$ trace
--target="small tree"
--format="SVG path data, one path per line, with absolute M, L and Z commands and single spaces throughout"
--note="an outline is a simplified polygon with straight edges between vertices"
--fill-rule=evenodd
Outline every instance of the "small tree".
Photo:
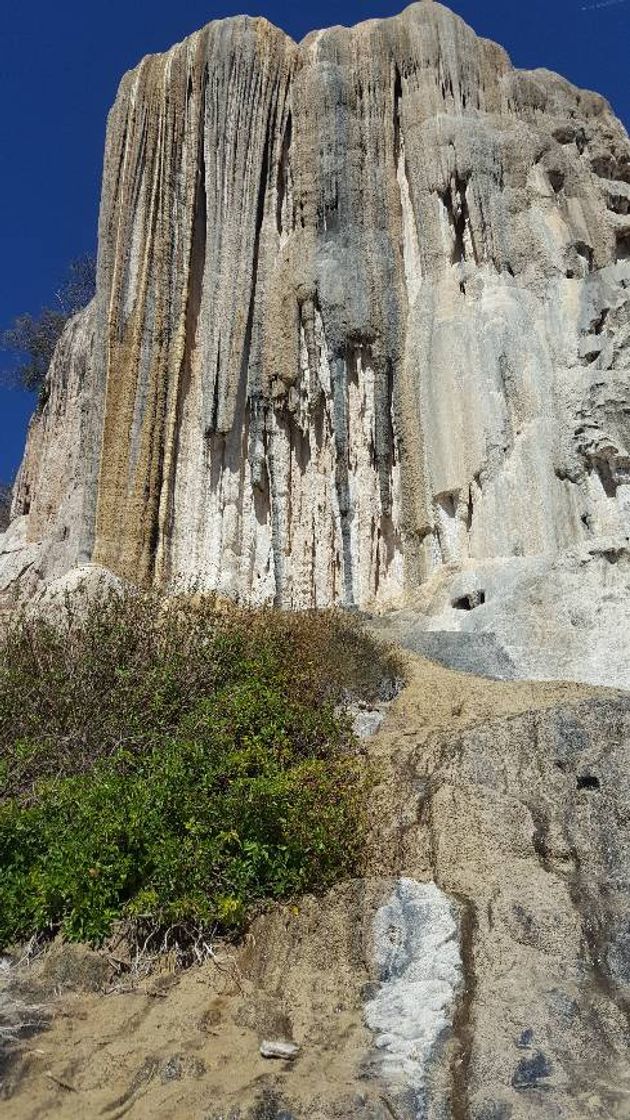
M 12 495 L 12 487 L 0 483 L 0 533 L 4 532 L 9 525 L 10 517 L 10 511 Z
M 70 263 L 67 276 L 63 284 L 57 292 L 56 297 L 59 307 L 67 320 L 85 307 L 91 300 L 95 294 L 96 278 L 96 257 L 92 254 L 86 254 L 76 259 Z
M 89 303 L 95 292 L 96 263 L 94 255 L 86 255 L 70 263 L 67 277 L 55 295 L 56 305 L 43 308 L 36 317 L 28 313 L 18 316 L 10 327 L 0 333 L 0 348 L 13 354 L 15 359 L 4 369 L 0 371 L 0 379 L 6 384 L 12 384 L 29 391 L 41 392 L 56 345 L 68 320 Z

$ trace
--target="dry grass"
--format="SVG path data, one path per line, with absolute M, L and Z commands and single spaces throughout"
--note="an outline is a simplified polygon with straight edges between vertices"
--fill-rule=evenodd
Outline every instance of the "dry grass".
M 340 612 L 288 613 L 232 607 L 203 596 L 180 596 L 166 601 L 154 595 L 128 593 L 75 610 L 70 600 L 62 622 L 18 616 L 0 642 L 0 861 L 6 871 L 0 883 L 0 945 L 37 933 L 101 942 L 120 919 L 134 929 L 134 943 L 146 952 L 168 952 L 167 941 L 189 960 L 208 951 L 213 930 L 238 930 L 264 902 L 324 889 L 361 869 L 369 769 L 353 735 L 348 705 L 388 698 L 396 690 L 397 658 L 364 634 L 355 618 Z

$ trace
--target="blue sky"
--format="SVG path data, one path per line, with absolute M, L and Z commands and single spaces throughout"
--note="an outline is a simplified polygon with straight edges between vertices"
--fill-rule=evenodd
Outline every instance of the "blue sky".
M 102 154 L 106 116 L 122 74 L 147 53 L 164 50 L 210 20 L 241 12 L 265 16 L 298 39 L 313 28 L 395 14 L 405 5 L 387 0 L 331 2 L 327 0 L 261 0 L 257 3 L 201 0 L 31 0 L 27 3 L 5 0 L 0 18 L 0 254 L 0 326 L 8 325 L 17 313 L 37 310 L 49 299 L 70 260 L 95 247 Z M 505 0 L 453 0 L 449 6 L 484 36 L 495 39 L 507 49 L 516 65 L 527 67 L 543 66 L 559 71 L 577 84 L 603 92 L 627 126 L 630 122 L 630 90 L 627 79 L 630 36 L 630 0 L 531 0 L 526 4 Z M 28 417 L 34 404 L 26 394 L 0 389 L 0 482 L 11 478 L 20 460 Z

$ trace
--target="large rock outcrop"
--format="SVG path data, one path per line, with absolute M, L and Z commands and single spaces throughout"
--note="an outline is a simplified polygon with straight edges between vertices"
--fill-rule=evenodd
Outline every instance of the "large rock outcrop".
M 94 1116 L 152 1120 L 500 1120 L 626 1120 L 630 1112 L 628 1017 L 630 1010 L 630 699 L 616 692 L 563 683 L 489 682 L 409 658 L 406 688 L 391 707 L 381 732 L 365 746 L 377 764 L 365 877 L 261 915 L 240 947 L 214 944 L 214 959 L 177 977 L 165 971 L 136 986 L 125 971 L 116 976 L 121 950 L 113 946 L 87 970 L 82 951 L 48 956 L 16 976 L 15 999 L 44 1007 L 50 1028 L 35 1039 L 25 1030 L 0 1073 L 0 1095 L 12 1120 L 81 1120 Z M 265 1039 L 289 1039 L 301 1048 L 295 1062 L 265 1061 L 258 1048 Z M 110 994 L 92 993 L 103 982 Z
M 612 551 L 625 567 L 630 529 L 630 142 L 605 101 L 547 71 L 517 72 L 501 47 L 480 38 L 446 7 L 424 0 L 391 19 L 313 33 L 299 45 L 263 20 L 240 17 L 211 24 L 164 55 L 149 57 L 124 78 L 109 120 L 103 184 L 97 298 L 67 329 L 51 366 L 46 407 L 33 423 L 12 509 L 18 521 L 0 544 L 0 588 L 24 569 L 27 587 L 89 560 L 144 584 L 191 583 L 283 606 L 402 604 L 430 580 L 498 560 L 528 572 L 532 559 L 550 565 L 569 550 L 577 564 Z

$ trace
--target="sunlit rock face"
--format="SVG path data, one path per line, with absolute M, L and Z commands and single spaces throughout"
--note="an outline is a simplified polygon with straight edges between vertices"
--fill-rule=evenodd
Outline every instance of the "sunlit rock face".
M 365 1023 L 373 1033 L 375 1053 L 368 1068 L 379 1074 L 396 1099 L 396 1114 L 404 1120 L 428 1116 L 429 1097 L 427 1090 L 431 1064 L 439 1061 L 440 1045 L 452 1031 L 457 998 L 461 996 L 465 981 L 459 941 L 459 919 L 456 906 L 433 882 L 421 883 L 407 878 L 396 881 L 394 892 L 377 911 L 373 922 L 374 954 L 379 978 L 374 995 L 364 1006 Z
M 397 604 L 443 567 L 504 557 L 552 556 L 605 539 L 623 547 L 630 531 L 630 143 L 605 101 L 546 71 L 516 72 L 502 48 L 482 39 L 443 6 L 424 0 L 391 19 L 313 33 L 299 45 L 264 20 L 241 17 L 211 24 L 164 55 L 149 57 L 124 78 L 109 120 L 101 207 L 98 289 L 95 303 L 67 329 L 50 372 L 48 404 L 33 425 L 14 501 L 14 514 L 28 514 L 27 538 L 40 545 L 35 570 L 46 579 L 88 559 L 144 584 L 190 583 L 288 607 Z

